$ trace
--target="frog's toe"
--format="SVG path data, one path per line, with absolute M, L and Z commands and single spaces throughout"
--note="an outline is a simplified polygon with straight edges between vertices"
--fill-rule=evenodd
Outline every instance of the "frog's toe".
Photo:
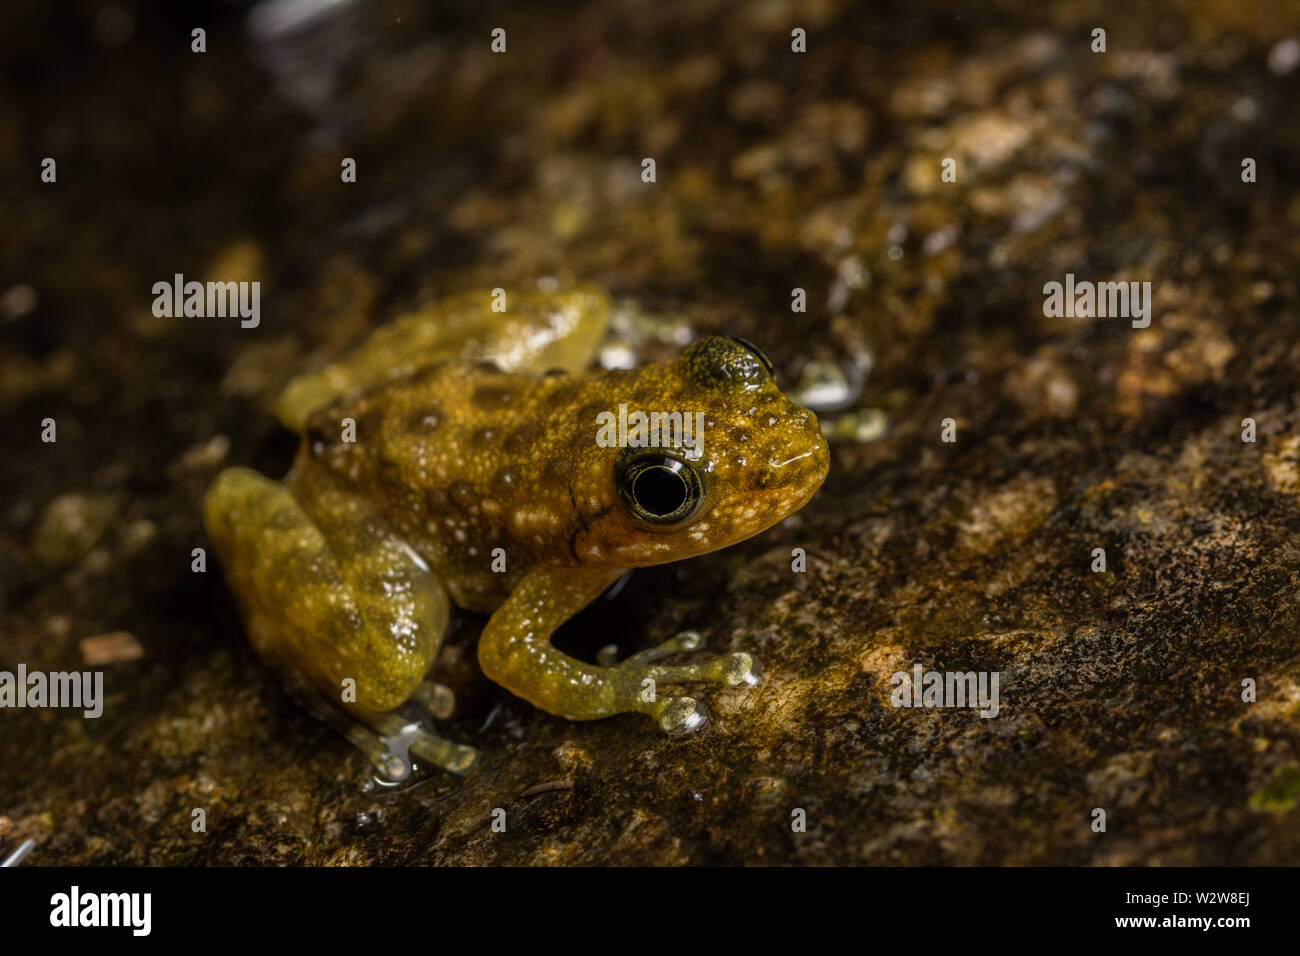
M 355 724 L 345 731 L 347 738 L 368 757 L 376 772 L 388 780 L 398 782 L 405 780 L 411 772 L 411 767 L 407 759 L 402 755 L 391 751 L 382 739 L 371 733 L 359 724 Z
M 658 716 L 661 729 L 670 736 L 679 736 L 694 732 L 703 726 L 707 720 L 707 715 L 703 708 L 695 699 L 688 697 L 673 697 L 667 699 Z
M 368 713 L 362 716 L 368 725 L 381 735 L 380 739 L 389 751 L 406 763 L 408 754 L 422 759 L 438 767 L 460 775 L 468 774 L 477 767 L 479 759 L 478 751 L 471 747 L 457 744 L 423 728 L 420 723 L 407 721 L 394 711 L 378 713 Z
M 449 687 L 427 680 L 419 684 L 411 696 L 411 700 L 417 704 L 433 717 L 439 719 L 446 719 L 452 715 L 455 705 L 454 695 Z
M 363 753 L 379 775 L 393 782 L 403 781 L 410 775 L 411 767 L 404 748 L 392 749 L 389 741 L 370 729 L 355 717 L 346 713 L 306 681 L 290 675 L 285 681 L 285 685 L 291 696 L 315 716 L 330 725 Z
M 477 770 L 481 759 L 480 752 L 475 748 L 465 745 L 457 745 L 459 755 L 455 761 L 446 768 L 451 772 L 460 775 L 467 775 Z
M 410 773 L 411 767 L 404 759 L 395 754 L 388 753 L 373 762 L 375 769 L 385 778 L 394 782 L 402 782 Z
M 463 776 L 471 773 L 478 768 L 480 760 L 480 752 L 471 746 L 457 744 L 427 732 L 421 732 L 411 742 L 411 752 L 452 773 Z
M 692 630 L 686 630 L 653 647 L 633 655 L 629 658 L 629 662 L 640 663 L 651 663 L 675 654 L 699 650 L 705 646 L 705 639 L 699 632 Z
M 736 687 L 753 687 L 761 682 L 761 665 L 754 655 L 744 652 L 735 652 L 705 662 L 674 667 L 651 667 L 649 673 L 661 682 L 683 682 L 706 681 Z M 631 656 L 616 666 L 639 669 L 675 654 L 701 650 L 705 645 L 705 639 L 698 631 L 687 630 L 660 644 Z M 614 645 L 602 649 L 597 660 L 605 666 L 611 666 L 617 652 Z
M 761 666 L 757 658 L 751 654 L 744 652 L 736 652 L 719 659 L 718 671 L 720 680 L 728 686 L 755 686 L 761 682 Z
M 659 644 L 630 656 L 622 663 L 629 666 L 635 666 L 654 662 L 676 654 L 698 650 L 705 646 L 705 639 L 698 631 L 686 630 Z M 597 663 L 606 667 L 618 665 L 618 645 L 611 644 L 602 648 L 597 654 Z
M 645 675 L 660 684 L 682 684 L 696 682 L 708 682 L 734 687 L 752 687 L 761 682 L 761 665 L 755 656 L 746 652 L 735 652 L 699 663 L 671 666 L 634 662 L 644 669 Z

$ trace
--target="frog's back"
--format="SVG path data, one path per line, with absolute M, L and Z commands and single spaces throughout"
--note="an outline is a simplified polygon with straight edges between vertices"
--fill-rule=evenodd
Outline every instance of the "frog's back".
M 419 353 L 388 368 L 378 358 L 393 355 L 401 335 L 384 328 L 342 363 L 291 383 L 281 404 L 282 418 L 294 421 L 305 438 L 288 484 L 330 481 L 365 496 L 440 578 L 457 604 L 473 610 L 492 611 L 529 565 L 568 553 L 575 519 L 566 484 L 567 458 L 575 444 L 576 407 L 597 398 L 582 396 L 599 388 L 584 374 L 607 322 L 608 302 L 600 291 L 584 289 L 553 296 L 524 296 L 510 306 L 518 311 L 488 320 L 467 295 L 436 311 L 448 317 L 441 341 L 427 327 L 440 316 L 423 314 L 404 320 Z M 303 414 L 308 395 L 314 403 L 343 387 L 326 405 Z
M 543 370 L 555 367 L 576 372 L 587 368 L 608 324 L 609 304 L 607 295 L 595 286 L 583 285 L 554 293 L 530 292 L 516 294 L 484 290 L 460 294 L 400 317 L 376 330 L 359 348 L 342 361 L 291 380 L 277 402 L 277 415 L 287 427 L 303 433 L 310 415 L 344 398 L 386 382 L 395 382 L 447 361 L 488 361 L 507 371 Z

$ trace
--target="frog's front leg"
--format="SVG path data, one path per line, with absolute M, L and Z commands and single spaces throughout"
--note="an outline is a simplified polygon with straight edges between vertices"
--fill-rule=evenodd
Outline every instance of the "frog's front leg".
M 394 712 L 409 699 L 433 713 L 445 713 L 451 706 L 450 692 L 423 679 L 442 641 L 450 611 L 446 592 L 424 563 L 365 501 L 312 473 L 295 470 L 287 486 L 238 467 L 219 474 L 205 502 L 206 523 L 245 618 L 252 645 L 300 701 L 360 748 L 383 775 L 399 779 L 409 773 L 408 752 L 455 772 L 467 772 L 477 761 L 475 750 L 450 743 Z
M 642 653 L 614 666 L 591 666 L 563 654 L 551 645 L 552 634 L 565 621 L 593 600 L 623 572 L 618 569 L 540 568 L 528 572 L 488 622 L 478 643 L 478 658 L 486 675 L 547 712 L 575 720 L 597 719 L 625 712 L 641 712 L 653 716 L 667 734 L 692 732 L 705 722 L 704 711 L 694 698 L 660 695 L 659 685 L 708 681 L 733 686 L 757 684 L 759 677 L 758 661 L 749 654 L 735 653 L 696 665 L 662 666 L 652 663 L 657 655 Z M 664 654 L 692 648 L 692 643 L 678 638 L 665 645 Z

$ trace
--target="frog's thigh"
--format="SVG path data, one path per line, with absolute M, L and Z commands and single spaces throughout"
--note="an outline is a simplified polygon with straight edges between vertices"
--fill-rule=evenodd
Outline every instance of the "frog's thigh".
M 758 681 L 758 663 L 748 654 L 733 654 L 696 665 L 665 667 L 653 664 L 655 653 L 640 655 L 613 667 L 592 666 L 576 660 L 555 649 L 550 641 L 553 630 L 599 595 L 621 572 L 539 568 L 529 572 L 491 618 L 479 640 L 478 657 L 487 676 L 546 711 L 575 720 L 596 719 L 624 712 L 643 712 L 655 717 L 664 731 L 675 734 L 689 732 L 704 724 L 704 711 L 693 698 L 660 695 L 659 684 L 708 681 L 732 685 L 752 685 Z M 665 654 L 693 648 L 676 639 L 664 647 Z
M 313 501 L 310 514 L 288 488 L 246 469 L 228 469 L 216 479 L 205 504 L 207 524 L 235 593 L 248 616 L 249 632 L 260 655 L 307 678 L 324 693 L 341 702 L 346 678 L 355 681 L 356 705 L 369 711 L 386 711 L 403 703 L 422 679 L 439 647 L 449 614 L 447 594 L 420 559 L 380 519 L 356 498 L 332 490 Z

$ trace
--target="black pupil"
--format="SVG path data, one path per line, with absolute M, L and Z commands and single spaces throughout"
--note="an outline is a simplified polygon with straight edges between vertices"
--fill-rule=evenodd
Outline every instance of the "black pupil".
M 671 468 L 656 465 L 644 469 L 635 476 L 632 491 L 637 503 L 650 514 L 661 516 L 672 514 L 684 504 L 687 494 L 685 482 Z

